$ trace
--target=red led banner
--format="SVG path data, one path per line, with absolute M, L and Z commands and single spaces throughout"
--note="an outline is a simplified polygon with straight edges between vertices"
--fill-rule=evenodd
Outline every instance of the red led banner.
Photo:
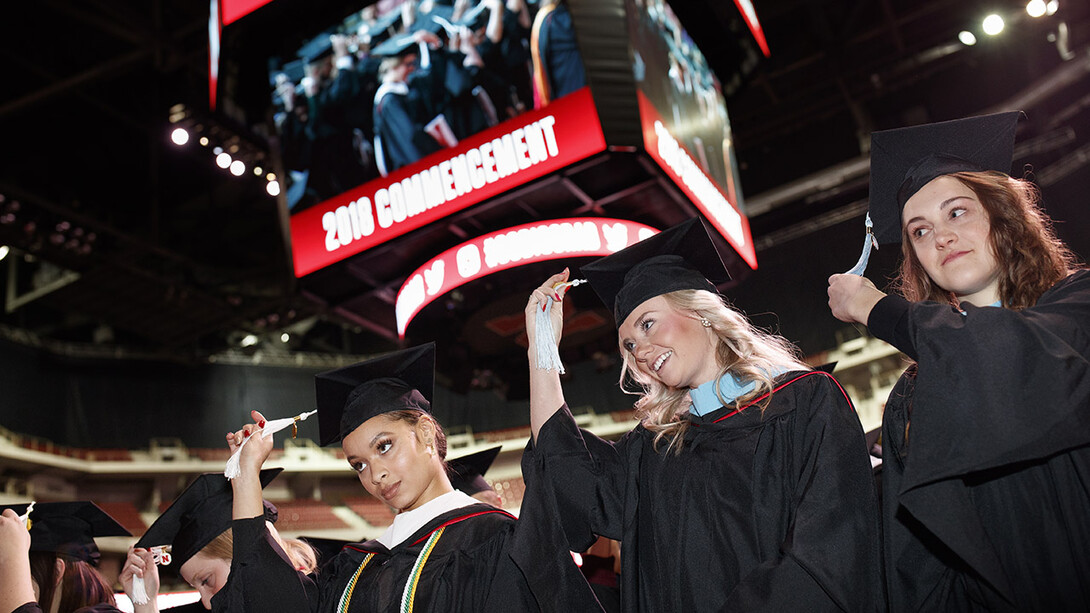
M 677 141 L 665 126 L 658 112 L 641 92 L 637 92 L 645 146 L 648 153 L 733 247 L 752 269 L 758 268 L 748 220 L 704 172 L 683 145 Z
M 410 275 L 399 291 L 396 300 L 396 318 L 399 337 L 403 338 L 408 324 L 427 304 L 448 292 L 469 282 L 487 275 L 534 262 L 584 256 L 606 256 L 659 232 L 655 228 L 630 221 L 606 218 L 569 218 L 516 226 L 479 237 L 447 250 L 424 264 Z
M 535 111 L 530 111 L 463 140 L 457 146 L 434 153 L 383 178 L 371 181 L 292 216 L 290 222 L 295 275 L 301 277 L 549 173 L 604 150 L 605 141 L 589 89 L 584 88 Z
M 222 0 L 222 24 L 225 26 L 269 3 L 272 0 Z
M 761 25 L 758 19 L 752 0 L 735 0 L 736 5 L 743 17 L 750 31 L 765 57 L 770 57 L 770 51 Z

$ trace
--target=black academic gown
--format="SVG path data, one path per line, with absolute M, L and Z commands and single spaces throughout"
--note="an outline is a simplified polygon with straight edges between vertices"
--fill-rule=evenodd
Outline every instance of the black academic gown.
M 577 43 L 570 13 L 566 4 L 562 3 L 546 16 L 540 26 L 538 37 L 539 52 L 545 69 L 548 82 L 550 101 L 558 99 L 583 87 L 586 83 L 584 67 Z
M 376 100 L 374 107 L 374 128 L 376 136 L 381 142 L 381 148 L 387 173 L 417 161 L 423 157 L 440 149 L 438 143 L 424 131 L 425 124 L 435 115 L 429 114 L 420 100 L 421 94 L 410 86 L 407 94 L 390 92 Z
M 409 578 L 430 538 L 442 529 L 419 573 L 412 609 L 418 613 L 459 613 L 543 611 L 562 613 L 600 610 L 591 590 L 572 560 L 569 552 L 555 543 L 537 543 L 534 550 L 512 555 L 517 541 L 526 544 L 525 537 L 515 539 L 521 522 L 506 512 L 486 504 L 474 504 L 439 515 L 391 551 L 376 540 L 346 546 L 320 573 L 321 591 L 318 611 L 324 612 L 338 611 L 349 583 L 355 580 L 347 608 L 349 612 L 399 612 Z
M 1021 311 L 966 306 L 964 315 L 950 306 L 932 302 L 910 303 L 897 296 L 886 297 L 874 308 L 868 322 L 871 331 L 917 361 L 892 392 L 885 408 L 883 438 L 884 538 L 890 611 L 990 610 L 995 611 L 1090 611 L 1090 271 L 1080 271 L 1055 285 L 1034 306 Z
M 862 428 L 845 393 L 829 374 L 816 372 L 788 372 L 776 380 L 775 392 L 763 414 L 756 406 L 739 412 L 727 407 L 701 417 L 692 416 L 681 455 L 655 447 L 653 434 L 640 425 L 613 444 L 579 429 L 565 406 L 546 422 L 522 459 L 528 495 L 552 507 L 541 515 L 556 517 L 571 549 L 583 551 L 597 534 L 621 541 L 621 607 L 625 612 L 734 611 L 875 611 L 879 605 L 880 583 L 876 496 Z
M 212 598 L 212 611 L 219 613 L 264 613 L 273 611 L 296 612 L 310 611 L 310 600 L 317 592 L 314 583 L 309 576 L 297 571 L 266 529 L 264 516 L 232 521 L 233 555 L 230 574 L 226 583 Z

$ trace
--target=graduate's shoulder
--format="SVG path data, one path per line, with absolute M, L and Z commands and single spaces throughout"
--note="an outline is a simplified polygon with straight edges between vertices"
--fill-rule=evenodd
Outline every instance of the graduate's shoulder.
M 825 398 L 835 403 L 850 403 L 850 398 L 838 380 L 831 374 L 821 370 L 800 370 L 783 373 L 773 381 L 772 402 L 788 403 L 795 402 L 806 402 Z M 797 408 L 796 404 L 791 408 Z

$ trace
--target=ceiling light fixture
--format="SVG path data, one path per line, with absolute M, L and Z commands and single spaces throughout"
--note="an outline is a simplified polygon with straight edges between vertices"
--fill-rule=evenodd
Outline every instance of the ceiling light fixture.
M 982 26 L 984 33 L 991 36 L 995 36 L 1001 33 L 1005 26 L 1003 18 L 997 14 L 990 14 L 982 21 Z

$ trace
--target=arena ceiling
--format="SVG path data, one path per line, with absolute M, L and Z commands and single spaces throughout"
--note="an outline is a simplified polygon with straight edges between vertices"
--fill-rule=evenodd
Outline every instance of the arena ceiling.
M 283 362 L 375 353 L 400 346 L 391 326 L 396 274 L 357 264 L 354 277 L 367 291 L 317 292 L 291 275 L 281 216 L 261 181 L 230 177 L 204 156 L 174 147 L 168 141 L 168 117 L 174 104 L 206 105 L 208 73 L 207 2 L 185 0 L 66 1 L 21 2 L 5 22 L 0 55 L 7 72 L 0 99 L 1 203 L 0 242 L 15 249 L 0 266 L 7 297 L 0 323 L 6 339 L 77 357 L 134 357 L 201 362 L 212 356 L 263 354 Z M 1031 162 L 1064 235 L 1087 258 L 1085 197 L 1090 158 L 1090 5 L 1080 0 L 1060 0 L 1056 14 L 1032 20 L 1017 0 L 753 0 L 771 51 L 739 80 L 725 37 L 738 12 L 727 2 L 678 2 L 675 10 L 729 91 L 727 100 L 760 268 L 730 291 L 737 304 L 761 323 L 776 327 L 814 353 L 832 347 L 839 325 L 823 310 L 824 278 L 851 266 L 860 248 L 867 179 L 867 136 L 871 131 L 998 110 L 1023 109 L 1028 114 L 1019 135 L 1019 160 Z M 516 328 L 526 293 L 550 268 L 540 266 L 485 282 L 452 296 L 414 328 L 409 341 L 437 340 L 459 347 L 458 360 L 507 360 L 518 335 L 493 340 L 485 330 Z M 583 200 L 593 210 L 593 176 L 575 172 L 552 180 L 550 199 Z M 437 237 L 422 232 L 385 252 L 385 260 L 411 259 Z M 991 11 L 1007 17 L 1006 30 L 994 39 L 979 33 L 980 21 Z M 611 344 L 608 317 L 584 329 L 587 344 Z M 874 279 L 887 272 L 896 254 L 880 254 Z M 957 42 L 961 30 L 975 30 L 980 41 L 972 47 Z M 246 349 L 238 345 L 247 333 L 268 341 Z M 652 178 L 637 172 L 625 179 L 635 186 Z M 316 11 L 339 3 L 311 2 Z M 291 341 L 275 344 L 285 330 Z

